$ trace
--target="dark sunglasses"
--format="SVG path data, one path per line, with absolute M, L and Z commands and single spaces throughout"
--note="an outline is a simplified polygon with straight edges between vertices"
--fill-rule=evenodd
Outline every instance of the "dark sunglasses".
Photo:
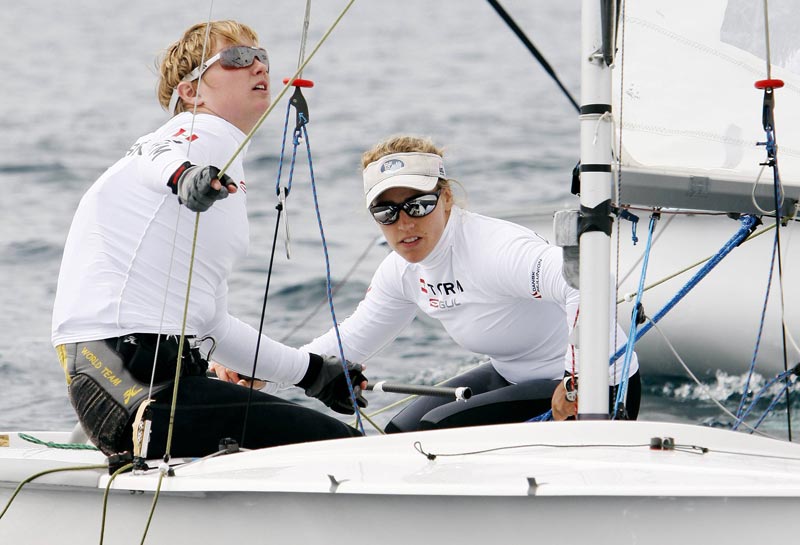
M 434 193 L 419 195 L 408 199 L 401 203 L 379 203 L 368 208 L 376 222 L 385 225 L 389 225 L 394 223 L 398 220 L 400 211 L 402 210 L 411 217 L 417 218 L 426 216 L 433 212 L 437 205 L 441 190 Z
M 267 53 L 265 49 L 247 46 L 233 46 L 222 50 L 210 58 L 200 66 L 195 68 L 182 81 L 193 81 L 197 79 L 214 63 L 219 61 L 221 66 L 228 69 L 243 68 L 251 66 L 256 59 L 266 66 L 267 73 L 269 70 L 269 62 Z

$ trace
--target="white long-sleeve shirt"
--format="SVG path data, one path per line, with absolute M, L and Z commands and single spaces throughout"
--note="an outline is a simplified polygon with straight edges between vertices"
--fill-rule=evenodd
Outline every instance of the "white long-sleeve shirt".
M 562 252 L 532 231 L 516 224 L 483 216 L 454 207 L 441 238 L 429 256 L 419 263 L 409 263 L 393 251 L 379 266 L 364 299 L 353 313 L 339 327 L 346 359 L 362 363 L 393 340 L 413 319 L 418 309 L 441 322 L 454 341 L 470 351 L 487 355 L 498 373 L 511 383 L 535 379 L 557 379 L 573 369 L 572 351 L 568 349 L 568 339 L 579 305 L 579 292 L 565 284 L 562 273 Z M 335 331 L 331 330 L 303 347 L 311 352 L 339 355 Z M 624 333 L 616 324 L 612 329 L 620 347 L 627 341 Z M 635 353 L 630 368 L 631 375 L 639 369 Z M 620 380 L 610 368 L 611 381 L 616 384 Z M 617 375 L 621 374 L 621 366 L 617 366 Z
M 52 341 L 54 345 L 116 337 L 130 333 L 180 334 L 182 324 L 196 214 L 180 204 L 168 184 L 169 177 L 187 160 L 196 165 L 224 166 L 246 137 L 237 127 L 216 116 L 198 113 L 193 122 L 191 113 L 181 113 L 154 132 L 139 139 L 120 160 L 103 173 L 82 198 L 69 231 L 62 260 L 52 320 Z M 227 279 L 236 261 L 247 254 L 249 237 L 242 153 L 225 172 L 240 188 L 200 215 L 186 328 L 186 335 L 215 337 L 214 360 L 244 374 L 251 374 L 258 331 L 227 313 Z M 277 343 L 262 334 L 257 376 L 278 382 L 298 383 L 308 366 L 308 353 Z

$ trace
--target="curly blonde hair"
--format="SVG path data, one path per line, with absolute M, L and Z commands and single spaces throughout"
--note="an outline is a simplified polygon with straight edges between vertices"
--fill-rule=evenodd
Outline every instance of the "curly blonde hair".
M 436 154 L 443 158 L 444 153 L 444 149 L 436 146 L 429 138 L 425 138 L 408 135 L 398 135 L 390 138 L 377 144 L 369 150 L 363 153 L 361 160 L 362 170 L 370 164 L 387 155 L 398 153 L 409 153 L 416 152 Z
M 204 44 L 206 40 L 206 29 L 209 25 L 208 40 L 205 53 L 206 59 L 222 43 L 227 42 L 232 44 L 249 43 L 256 45 L 258 41 L 257 34 L 247 25 L 231 20 L 224 20 L 207 23 L 198 23 L 186 30 L 181 39 L 169 46 L 161 59 L 159 68 L 160 78 L 157 88 L 157 95 L 159 102 L 167 111 L 173 91 L 185 76 L 202 63 Z M 183 102 L 179 100 L 174 112 L 168 112 L 175 115 L 187 110 Z

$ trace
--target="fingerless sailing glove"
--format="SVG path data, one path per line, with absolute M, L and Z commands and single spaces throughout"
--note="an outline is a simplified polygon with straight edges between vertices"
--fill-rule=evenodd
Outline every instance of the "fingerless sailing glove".
M 226 198 L 229 192 L 227 188 L 228 185 L 235 185 L 232 179 L 225 173 L 220 179 L 218 168 L 210 165 L 206 166 L 199 166 L 193 165 L 187 161 L 177 169 L 170 179 L 168 183 L 173 192 L 178 195 L 179 202 L 186 205 L 191 210 L 197 212 L 206 211 L 216 201 Z M 211 183 L 214 179 L 218 179 L 223 186 L 218 190 L 212 188 Z
M 309 368 L 303 378 L 296 386 L 303 388 L 307 396 L 316 398 L 338 413 L 351 415 L 355 413 L 345 375 L 339 358 L 332 356 L 321 356 L 314 354 L 310 354 Z M 368 380 L 362 373 L 362 365 L 347 361 L 347 368 L 359 408 L 365 408 L 369 402 L 361 395 L 360 382 Z

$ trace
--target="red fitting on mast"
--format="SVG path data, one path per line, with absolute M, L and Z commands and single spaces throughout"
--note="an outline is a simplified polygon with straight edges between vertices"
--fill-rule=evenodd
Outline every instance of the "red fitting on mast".
M 755 81 L 755 87 L 759 89 L 775 89 L 780 88 L 784 86 L 783 80 L 777 79 L 766 79 L 762 80 Z
M 293 86 L 298 87 L 302 87 L 309 88 L 314 86 L 314 82 L 312 80 L 296 78 L 292 83 Z M 285 78 L 282 80 L 284 84 L 288 84 L 291 78 Z

